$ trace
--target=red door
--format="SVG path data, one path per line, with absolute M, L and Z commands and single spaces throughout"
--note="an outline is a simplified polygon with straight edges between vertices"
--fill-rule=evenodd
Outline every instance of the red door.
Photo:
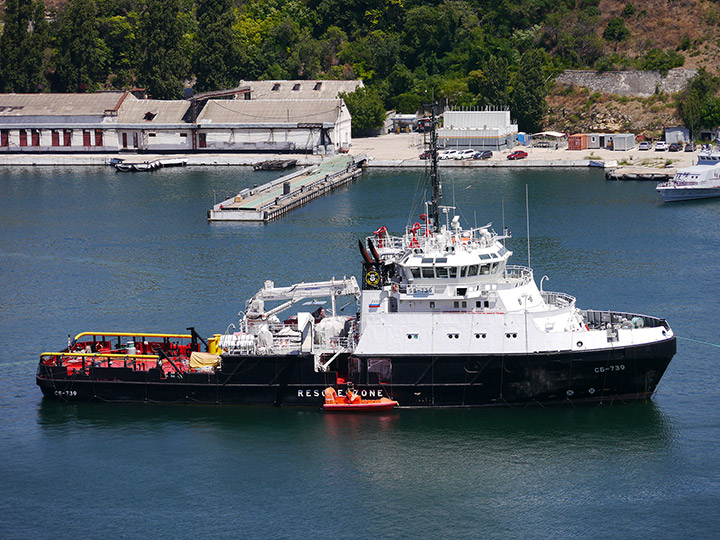
M 127 133 L 123 132 L 122 135 L 122 146 L 125 150 L 127 147 Z
M 54 130 L 53 129 L 51 133 L 52 137 L 52 146 L 59 146 L 59 135 L 58 131 Z
M 27 146 L 27 131 L 23 129 L 22 128 L 19 132 L 20 138 L 20 147 Z
M 89 146 L 91 145 L 90 136 L 90 131 L 88 130 L 83 130 L 83 145 L 85 146 Z

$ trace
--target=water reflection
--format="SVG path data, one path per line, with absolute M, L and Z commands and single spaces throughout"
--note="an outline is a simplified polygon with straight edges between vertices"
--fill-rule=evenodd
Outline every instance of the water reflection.
M 568 408 L 400 410 L 370 414 L 323 413 L 319 408 L 288 408 L 232 406 L 169 405 L 66 403 L 42 400 L 38 408 L 38 425 L 48 433 L 60 431 L 94 429 L 102 430 L 141 431 L 169 427 L 195 429 L 199 427 L 229 434 L 261 431 L 271 427 L 278 430 L 302 431 L 314 437 L 321 437 L 327 446 L 345 446 L 349 441 L 365 450 L 377 442 L 434 447 L 441 446 L 470 447 L 477 445 L 499 449 L 588 447 L 607 446 L 632 452 L 668 447 L 674 438 L 672 424 L 654 403 L 646 402 L 629 405 Z

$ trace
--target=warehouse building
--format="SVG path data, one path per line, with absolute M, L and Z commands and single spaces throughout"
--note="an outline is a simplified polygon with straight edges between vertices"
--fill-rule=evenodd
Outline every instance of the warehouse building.
M 107 92 L 83 94 L 0 94 L 0 153 L 154 152 L 217 152 L 222 151 L 245 152 L 291 152 L 332 154 L 349 149 L 351 141 L 351 116 L 344 101 L 336 97 L 339 92 L 350 91 L 363 85 L 361 81 L 261 81 L 230 90 L 197 96 L 187 100 L 153 100 L 139 99 L 129 92 Z M 262 95 L 266 91 L 277 97 L 283 95 L 285 85 L 293 99 L 248 99 L 247 96 Z
M 517 144 L 518 126 L 512 123 L 509 110 L 492 111 L 488 110 L 461 110 L 457 111 L 445 111 L 443 125 L 438 131 L 438 139 L 440 147 L 455 148 L 472 148 L 478 150 L 499 150 L 513 147 Z

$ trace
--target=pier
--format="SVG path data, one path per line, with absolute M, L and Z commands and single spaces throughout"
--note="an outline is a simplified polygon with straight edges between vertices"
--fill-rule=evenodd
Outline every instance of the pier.
M 657 169 L 642 167 L 621 167 L 604 173 L 607 180 L 625 180 L 636 181 L 640 180 L 660 182 L 669 180 L 675 175 L 675 169 Z
M 356 156 L 342 155 L 324 161 L 318 165 L 307 167 L 258 187 L 245 189 L 233 197 L 216 204 L 208 212 L 208 221 L 257 221 L 268 222 L 283 216 L 284 214 L 358 178 L 362 173 L 361 167 L 366 161 L 365 155 Z

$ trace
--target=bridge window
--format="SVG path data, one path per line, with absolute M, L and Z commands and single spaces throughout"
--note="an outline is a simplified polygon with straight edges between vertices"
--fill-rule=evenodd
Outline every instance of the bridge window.
M 425 278 L 434 278 L 434 271 L 433 267 L 423 267 L 421 268 L 422 272 L 422 277 Z
M 448 276 L 448 268 L 446 267 L 436 267 L 435 272 L 436 270 L 436 277 L 439 278 L 447 278 Z
M 488 264 L 484 264 L 480 266 L 480 275 L 486 275 L 490 273 L 490 265 Z
M 416 267 L 412 267 L 409 269 L 413 278 L 420 278 L 421 276 L 420 272 L 420 268 Z

